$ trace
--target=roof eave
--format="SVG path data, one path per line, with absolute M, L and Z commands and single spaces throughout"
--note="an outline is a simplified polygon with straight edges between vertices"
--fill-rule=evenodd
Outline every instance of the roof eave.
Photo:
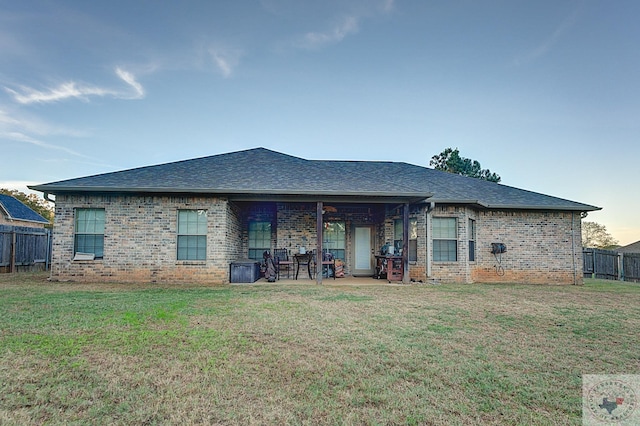
M 354 197 L 361 198 L 376 198 L 398 200 L 409 200 L 413 203 L 426 199 L 434 195 L 430 193 L 373 191 L 366 192 L 354 191 L 307 190 L 303 191 L 295 190 L 236 189 L 222 188 L 188 188 L 128 187 L 88 187 L 66 186 L 33 185 L 30 189 L 52 194 L 78 193 L 145 194 L 205 194 L 231 197 L 238 199 L 244 196 L 250 198 L 263 197 L 272 198 L 280 196 L 286 198 L 312 198 L 323 197 L 346 198 Z
M 517 210 L 519 209 L 524 210 L 543 210 L 566 211 L 594 211 L 601 210 L 601 207 L 592 206 L 588 205 L 521 205 L 499 204 L 484 204 L 483 207 L 490 209 Z

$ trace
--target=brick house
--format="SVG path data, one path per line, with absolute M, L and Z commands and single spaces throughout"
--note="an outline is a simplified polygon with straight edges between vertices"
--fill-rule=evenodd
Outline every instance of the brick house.
M 55 195 L 56 202 L 51 279 L 87 281 L 162 281 L 228 283 L 230 263 L 239 259 L 261 259 L 264 250 L 285 249 L 294 254 L 302 248 L 329 251 L 344 262 L 346 275 L 372 276 L 375 268 L 375 256 L 386 243 L 402 254 L 403 281 L 433 279 L 450 282 L 502 282 L 578 284 L 582 282 L 581 215 L 598 207 L 400 162 L 306 160 L 261 148 L 32 186 L 33 190 Z M 507 252 L 492 254 L 492 243 L 503 243 Z

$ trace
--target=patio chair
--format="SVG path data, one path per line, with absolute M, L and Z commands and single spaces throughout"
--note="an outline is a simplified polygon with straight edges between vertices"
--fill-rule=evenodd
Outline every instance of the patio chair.
M 296 263 L 296 269 L 295 278 L 297 281 L 301 265 L 306 268 L 310 279 L 313 279 L 313 275 L 315 267 L 315 255 L 313 251 L 309 251 L 304 254 L 296 254 L 294 255 Z
M 324 252 L 322 257 L 321 268 L 321 273 L 325 274 L 324 273 L 325 266 L 327 271 L 326 274 L 327 278 L 332 276 L 335 281 L 336 275 L 336 265 L 335 258 L 332 253 L 328 252 Z
M 274 255 L 276 266 L 276 270 L 279 279 L 280 277 L 280 273 L 285 269 L 287 273 L 287 278 L 289 278 L 292 271 L 294 262 L 289 259 L 288 250 L 286 249 L 274 249 Z

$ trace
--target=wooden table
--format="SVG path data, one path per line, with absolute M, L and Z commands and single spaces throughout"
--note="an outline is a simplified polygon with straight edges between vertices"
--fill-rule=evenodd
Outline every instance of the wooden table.
M 376 255 L 376 266 L 374 278 L 378 279 L 385 278 L 390 282 L 393 281 L 403 281 L 403 256 Z

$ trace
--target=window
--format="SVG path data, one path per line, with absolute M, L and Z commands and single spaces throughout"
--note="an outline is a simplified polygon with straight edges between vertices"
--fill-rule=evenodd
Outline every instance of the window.
M 433 225 L 433 260 L 443 262 L 452 262 L 457 261 L 457 225 L 456 218 L 433 218 L 432 227 Z
M 206 260 L 207 221 L 207 210 L 178 210 L 178 226 L 177 257 L 178 260 Z
M 249 222 L 248 239 L 248 258 L 256 260 L 262 260 L 264 251 L 267 251 L 271 249 L 271 222 L 255 221 Z
M 323 241 L 323 251 L 332 253 L 335 258 L 345 261 L 345 248 L 346 244 L 345 231 L 345 222 L 324 222 Z
M 417 218 L 410 218 L 409 223 L 409 243 L 408 248 L 409 252 L 409 256 L 408 260 L 413 262 L 417 261 Z M 396 219 L 394 222 L 394 245 L 395 251 L 397 254 L 402 247 L 403 243 L 403 219 Z
M 476 231 L 476 223 L 474 219 L 469 219 L 468 231 L 469 239 L 469 259 L 470 263 L 475 261 Z
M 75 212 L 75 226 L 74 253 L 88 253 L 92 254 L 97 258 L 103 258 L 104 252 L 104 241 L 105 213 L 104 209 L 78 208 Z

